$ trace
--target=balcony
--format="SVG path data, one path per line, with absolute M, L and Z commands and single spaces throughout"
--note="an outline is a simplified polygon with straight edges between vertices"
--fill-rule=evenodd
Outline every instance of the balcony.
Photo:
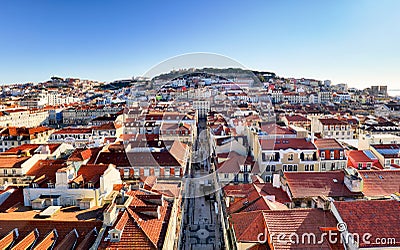
M 303 153 L 300 154 L 300 160 L 303 161 L 307 162 L 312 161 L 318 161 L 317 153 L 315 151 L 312 155 L 308 154 L 307 155 Z

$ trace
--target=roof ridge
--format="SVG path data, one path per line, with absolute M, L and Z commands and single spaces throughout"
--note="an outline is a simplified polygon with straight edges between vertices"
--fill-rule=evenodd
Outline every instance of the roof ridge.
M 262 216 L 262 220 L 264 224 L 264 230 L 266 226 L 266 224 L 265 219 L 263 213 L 264 210 L 259 210 L 255 211 L 251 211 L 257 214 L 255 215 L 253 220 L 252 221 L 248 223 L 248 225 L 245 230 L 243 230 L 242 234 L 241 234 L 236 238 L 240 238 L 244 235 L 245 235 L 248 230 L 250 230 L 250 229 L 252 225 L 256 225 L 256 223 L 253 223 L 257 220 L 261 218 L 258 217 Z
M 153 242 L 153 241 L 149 236 L 148 232 L 145 232 L 145 231 L 142 226 L 141 226 L 139 222 L 140 222 L 139 219 L 140 219 L 139 216 L 138 217 L 134 211 L 133 211 L 128 207 L 127 206 L 126 211 L 128 211 L 128 215 L 134 220 L 138 227 L 140 229 L 153 245 L 156 249 L 157 247 L 157 243 Z

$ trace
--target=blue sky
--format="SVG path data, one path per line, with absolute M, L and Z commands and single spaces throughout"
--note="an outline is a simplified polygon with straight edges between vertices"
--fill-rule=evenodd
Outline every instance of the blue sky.
M 282 76 L 305 77 L 321 79 L 331 79 L 335 83 L 346 82 L 352 86 L 365 87 L 374 84 L 388 84 L 393 89 L 400 85 L 400 0 L 358 0 L 313 1 L 309 0 L 249 1 L 168 1 L 98 0 L 94 1 L 72 0 L 67 1 L 43 0 L 28 1 L 10 0 L 0 2 L 0 83 L 45 81 L 54 75 L 107 81 L 141 75 L 153 66 L 166 59 L 183 53 L 198 52 L 209 52 L 221 54 L 233 58 L 250 69 L 271 70 Z

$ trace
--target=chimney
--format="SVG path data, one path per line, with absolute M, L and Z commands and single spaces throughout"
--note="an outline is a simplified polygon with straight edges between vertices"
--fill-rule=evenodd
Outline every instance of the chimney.
M 362 192 L 363 190 L 363 180 L 361 176 L 357 170 L 353 168 L 345 168 L 344 171 L 345 174 L 344 179 L 344 183 L 348 189 L 352 192 Z
M 280 178 L 280 174 L 275 173 L 272 175 L 273 179 L 272 177 L 273 182 L 272 183 L 273 187 L 278 188 L 282 187 L 281 186 Z

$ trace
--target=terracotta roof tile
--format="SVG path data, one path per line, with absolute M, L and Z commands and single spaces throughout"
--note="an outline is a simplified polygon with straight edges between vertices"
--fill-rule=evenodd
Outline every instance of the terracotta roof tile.
M 56 172 L 60 169 L 66 167 L 66 162 L 63 160 L 40 160 L 25 174 L 28 176 L 34 176 L 35 178 L 33 182 L 34 182 L 38 183 L 40 187 L 47 187 L 47 183 L 52 182 L 50 183 L 55 183 L 56 181 Z
M 265 232 L 265 222 L 264 218 L 263 211 L 255 211 L 251 212 L 243 212 L 230 215 L 230 220 L 229 218 L 230 223 L 233 228 L 235 233 L 235 237 L 238 242 L 258 242 L 258 235 Z
M 313 233 L 318 240 L 322 239 L 322 228 L 329 228 L 336 229 L 337 222 L 333 215 L 329 211 L 325 211 L 318 209 L 291 209 L 293 210 L 269 211 L 263 211 L 263 214 L 268 233 L 268 236 L 271 240 L 270 244 L 271 248 L 276 249 L 332 249 L 325 236 L 323 243 L 315 244 L 301 241 L 302 235 Z M 298 234 L 300 239 L 298 244 L 291 243 L 289 237 L 293 233 Z M 285 234 L 287 237 L 278 239 L 278 234 Z
M 11 245 L 12 244 L 17 240 L 18 234 L 18 230 L 16 229 L 14 229 L 0 239 L 0 249 L 8 249 Z
M 17 228 L 20 236 L 18 238 L 17 243 L 25 236 L 32 232 L 36 227 L 39 233 L 37 239 L 37 240 L 34 246 L 37 246 L 53 229 L 57 229 L 58 237 L 55 246 L 59 245 L 64 238 L 73 230 L 76 229 L 79 235 L 77 243 L 78 244 L 84 240 L 86 235 L 90 233 L 93 228 L 100 229 L 102 225 L 102 221 L 62 221 L 42 220 L 0 220 L 0 236 L 8 233 L 15 228 Z M 62 247 L 61 247 L 61 249 L 67 249 Z M 90 243 L 93 244 L 94 240 Z
M 38 244 L 37 243 L 33 249 L 36 250 L 50 249 L 51 246 L 54 246 L 57 240 L 58 236 L 57 231 L 54 229 L 53 229 L 46 235 L 44 239 L 42 239 Z
M 344 149 L 344 148 L 336 139 L 332 138 L 326 138 L 322 139 L 316 139 L 314 143 L 318 149 Z
M 24 197 L 23 194 L 23 188 L 21 187 L 12 187 L 7 190 L 13 190 L 9 197 L 4 201 L 0 205 L 0 212 L 7 212 L 7 210 L 14 208 L 16 208 L 20 203 L 22 206 Z
M 400 191 L 400 170 L 363 170 L 358 172 L 363 179 L 363 195 L 370 197 L 377 197 L 390 196 L 390 195 Z
M 161 201 L 161 195 L 149 194 L 141 190 L 132 190 L 125 193 L 133 198 L 130 205 L 119 218 L 115 224 L 114 228 L 121 230 L 123 229 L 123 232 L 119 242 L 106 242 L 102 241 L 100 248 L 103 249 L 121 249 L 122 247 L 132 249 L 152 249 L 161 248 L 163 243 L 171 212 L 171 204 L 167 201 L 163 199 L 162 206 L 158 206 L 148 201 L 154 199 Z M 152 217 L 141 212 L 149 210 L 152 211 L 159 208 L 160 218 Z
M 86 185 L 90 182 L 92 183 L 93 187 L 98 188 L 99 188 L 100 184 L 99 181 L 101 176 L 102 176 L 109 166 L 110 165 L 100 164 L 85 164 L 80 167 L 77 173 L 78 179 L 75 181 L 82 181 L 83 178 L 83 184 Z
M 75 249 L 74 248 L 78 242 L 79 235 L 76 229 L 73 229 L 55 246 L 54 250 Z
M 39 236 L 39 233 L 37 229 L 35 228 L 30 232 L 15 245 L 10 249 L 12 250 L 16 250 L 27 249 L 32 246 L 37 240 Z
M 315 150 L 316 148 L 314 144 L 311 141 L 304 138 L 285 138 L 281 139 L 278 138 L 274 139 L 261 139 L 260 142 L 261 146 L 263 150 L 278 150 L 283 149 L 283 150 L 291 148 L 293 149 L 310 150 Z
M 290 189 L 291 194 L 293 199 L 299 198 L 316 197 L 323 195 L 329 197 L 349 197 L 362 196 L 362 193 L 353 193 L 345 186 L 344 181 L 344 171 L 330 171 L 328 172 L 285 172 L 284 176 Z
M 76 250 L 85 250 L 90 249 L 95 241 L 98 235 L 97 229 L 95 228 L 94 228 L 88 233 L 87 233 L 83 240 L 82 240 L 76 248 Z
M 31 157 L 8 156 L 6 155 L 0 155 L 0 164 L 1 168 L 21 168 L 21 165 Z
M 343 220 L 347 224 L 347 228 L 350 233 L 357 233 L 360 235 L 360 239 L 367 233 L 371 234 L 370 243 L 363 241 L 359 242 L 360 247 L 389 247 L 400 248 L 400 202 L 395 200 L 358 200 L 360 201 L 338 202 L 333 202 Z M 384 239 L 394 238 L 397 244 L 375 244 L 377 238 Z

